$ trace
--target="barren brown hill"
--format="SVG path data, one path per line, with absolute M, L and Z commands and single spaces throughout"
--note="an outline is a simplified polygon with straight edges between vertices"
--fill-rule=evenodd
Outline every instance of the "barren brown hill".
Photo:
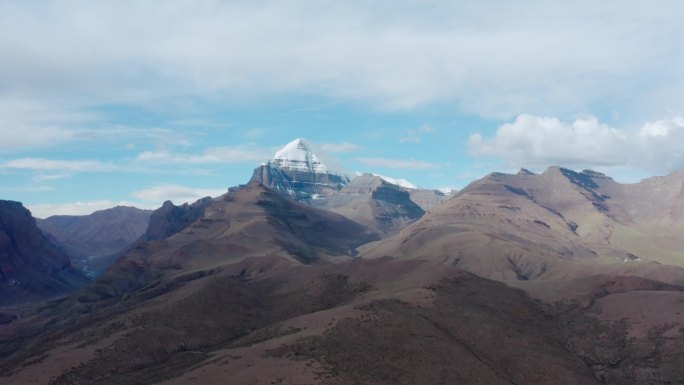
M 651 332 L 638 334 L 629 320 L 616 322 L 623 314 L 609 295 L 597 294 L 595 305 L 568 304 L 551 306 L 530 298 L 525 292 L 432 261 L 400 260 L 388 257 L 374 260 L 357 259 L 337 264 L 295 265 L 289 258 L 273 257 L 251 257 L 206 274 L 186 275 L 131 291 L 126 296 L 90 302 L 64 300 L 41 309 L 24 309 L 23 317 L 4 330 L 0 355 L 0 379 L 9 384 L 41 383 L 52 384 L 289 384 L 513 384 L 653 384 L 676 383 L 684 374 L 681 364 L 684 336 L 663 320 L 649 319 Z M 658 297 L 660 290 L 646 288 L 640 298 Z M 641 309 L 648 310 L 646 298 Z
M 38 228 L 35 220 L 29 211 L 19 202 L 0 200 L 0 305 L 4 305 L 51 297 L 74 291 L 88 282 L 86 278 L 72 267 L 68 256 L 58 247 L 49 241 Z
M 313 208 L 286 198 L 258 183 L 253 182 L 215 199 L 204 199 L 194 204 L 202 209 L 200 217 L 173 235 L 158 241 L 143 242 L 130 250 L 115 263 L 105 275 L 101 277 L 90 290 L 90 295 L 105 296 L 126 291 L 147 284 L 151 278 L 177 276 L 200 270 L 205 271 L 218 269 L 223 265 L 237 262 L 250 256 L 280 256 L 297 263 L 310 263 L 338 258 L 348 258 L 356 254 L 356 247 L 378 238 L 375 234 L 363 226 L 337 214 Z M 185 216 L 180 219 L 185 224 Z
M 684 266 L 684 240 L 676 234 L 682 212 L 682 179 L 680 174 L 647 180 L 633 185 L 620 184 L 602 174 L 589 171 L 580 173 L 557 167 L 552 167 L 542 174 L 522 172 L 517 175 L 494 173 L 470 185 L 394 237 L 367 247 L 365 257 L 391 255 L 438 260 L 483 276 L 505 281 L 526 281 L 556 277 L 565 278 L 599 273 L 618 274 L 630 272 L 653 279 L 661 277 L 669 282 L 682 282 L 682 269 L 666 267 L 662 265 Z
M 21 317 L 6 325 L 0 338 L 0 379 L 3 383 L 92 384 L 434 384 L 616 384 L 681 384 L 684 378 L 684 313 L 680 269 L 655 262 L 623 262 L 593 249 L 593 244 L 579 234 L 577 223 L 552 207 L 543 206 L 497 174 L 475 184 L 391 238 L 367 244 L 356 258 L 350 257 L 358 245 L 376 239 L 364 227 L 341 216 L 295 202 L 255 183 L 210 201 L 200 219 L 165 240 L 142 243 L 128 253 L 93 286 L 71 297 L 39 307 L 12 308 Z M 581 198 L 571 205 L 578 213 L 586 208 Z M 472 274 L 465 269 L 495 278 L 501 282 Z

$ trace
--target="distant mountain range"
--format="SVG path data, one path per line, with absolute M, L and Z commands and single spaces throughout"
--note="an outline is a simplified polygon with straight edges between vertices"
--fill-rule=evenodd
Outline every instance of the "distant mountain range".
M 148 228 L 129 244 L 109 269 L 84 289 L 53 302 L 0 308 L 0 381 L 11 383 L 87 384 L 286 383 L 326 384 L 538 384 L 678 384 L 684 379 L 684 189 L 684 172 L 648 179 L 636 184 L 621 184 L 600 173 L 552 166 L 542 173 L 491 174 L 448 196 L 372 174 L 350 177 L 303 140 L 296 140 L 258 168 L 249 184 L 231 188 L 225 195 L 178 206 L 169 201 L 149 215 Z M 34 234 L 21 255 L 39 255 L 43 259 L 27 258 L 44 277 L 55 277 L 54 271 L 72 271 L 65 255 L 40 233 L 26 210 L 11 202 L 12 227 L 2 214 L 2 226 Z M 15 241 L 5 241 L 1 250 L 14 250 Z M 57 266 L 44 272 L 37 266 Z
M 136 240 L 147 230 L 151 210 L 143 210 L 133 207 L 118 206 L 113 208 L 94 212 L 89 215 L 78 216 L 72 215 L 59 215 L 51 216 L 45 219 L 38 219 L 37 224 L 39 228 L 54 239 L 72 258 L 101 257 L 119 253 Z

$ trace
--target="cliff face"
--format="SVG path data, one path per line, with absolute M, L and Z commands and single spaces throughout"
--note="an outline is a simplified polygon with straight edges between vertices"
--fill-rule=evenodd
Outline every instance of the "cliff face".
M 182 230 L 200 218 L 204 216 L 205 210 L 212 202 L 212 198 L 206 197 L 191 204 L 185 204 L 178 206 L 174 205 L 171 201 L 167 201 L 158 209 L 153 212 L 150 217 L 148 227 L 145 233 L 140 239 L 144 241 L 149 241 L 162 240 L 173 235 Z
M 303 139 L 296 139 L 288 144 L 276 153 L 272 159 L 255 169 L 251 181 L 260 183 L 286 196 L 301 202 L 318 205 L 350 182 L 350 178 L 345 170 L 339 167 L 333 159 L 328 158 L 318 149 L 314 153 L 314 145 Z
M 319 173 L 308 171 L 282 169 L 276 165 L 270 163 L 262 165 L 255 169 L 251 181 L 260 183 L 282 194 L 301 202 L 313 203 L 319 200 L 323 200 L 338 192 L 342 187 L 348 183 L 348 179 L 339 175 L 327 173 Z
M 437 206 L 449 196 L 438 190 L 420 189 L 408 189 L 409 194 L 411 200 L 419 206 L 425 211 L 431 210 Z
M 37 226 L 35 220 L 27 209 L 19 202 L 0 200 L 0 304 L 9 304 L 59 295 L 76 289 L 88 282 L 81 274 L 72 267 L 68 256 L 62 249 L 50 242 Z
M 377 176 L 367 175 L 358 176 L 336 194 L 325 201 L 322 207 L 328 210 L 338 213 L 367 226 L 383 234 L 389 234 L 398 231 L 406 225 L 419 219 L 426 212 L 411 200 L 409 192 L 398 186 L 387 182 Z

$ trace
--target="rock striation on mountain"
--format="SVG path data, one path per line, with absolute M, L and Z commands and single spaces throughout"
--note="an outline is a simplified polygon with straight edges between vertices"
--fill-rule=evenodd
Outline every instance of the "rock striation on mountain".
M 348 183 L 352 178 L 331 159 L 322 160 L 320 156 L 320 151 L 314 152 L 313 145 L 306 140 L 299 138 L 289 143 L 275 154 L 273 158 L 255 169 L 251 181 L 256 181 L 298 201 L 309 203 L 325 199 L 338 191 Z
M 335 212 L 384 234 L 393 233 L 423 216 L 424 210 L 411 200 L 410 193 L 400 186 L 388 182 L 378 176 L 367 174 L 356 177 L 338 192 L 330 197 L 322 204 L 322 208 Z

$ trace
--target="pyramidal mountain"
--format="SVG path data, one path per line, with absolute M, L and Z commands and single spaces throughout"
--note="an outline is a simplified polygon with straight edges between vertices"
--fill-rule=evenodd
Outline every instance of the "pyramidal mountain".
M 352 175 L 313 144 L 304 139 L 296 139 L 277 152 L 272 159 L 258 167 L 254 172 L 251 181 L 261 183 L 294 200 L 341 214 L 352 220 L 356 221 L 383 235 L 395 233 L 404 226 L 420 218 L 427 210 L 431 210 L 446 198 L 445 194 L 436 190 L 422 189 L 404 179 L 397 179 L 377 174 L 362 174 Z
M 276 153 L 272 159 L 255 169 L 251 181 L 256 181 L 298 201 L 310 203 L 327 198 L 349 183 L 351 178 L 347 172 L 336 164 L 334 160 L 326 158 L 324 154 L 319 150 L 314 151 L 314 145 L 306 140 L 300 138 L 292 141 Z

